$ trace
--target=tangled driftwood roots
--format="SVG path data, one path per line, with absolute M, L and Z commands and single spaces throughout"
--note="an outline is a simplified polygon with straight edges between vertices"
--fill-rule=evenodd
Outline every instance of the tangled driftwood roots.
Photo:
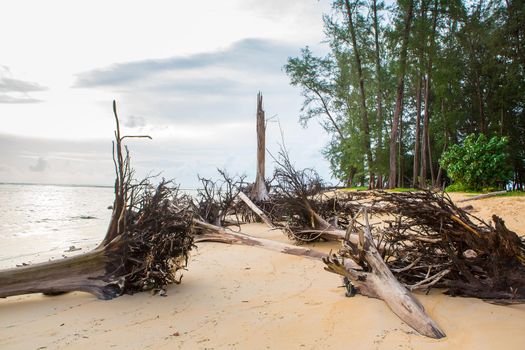
M 378 239 L 382 240 L 387 248 L 384 253 L 385 259 L 397 278 L 412 289 L 427 289 L 431 287 L 441 287 L 448 288 L 448 294 L 475 297 L 486 299 L 525 299 L 525 241 L 515 233 L 506 228 L 503 219 L 493 215 L 493 225 L 488 224 L 455 205 L 447 195 L 427 191 L 423 192 L 405 193 L 373 192 L 371 205 L 375 206 L 381 213 L 390 214 L 390 219 L 385 219 L 386 226 L 375 229 Z
M 342 259 L 335 254 L 323 259 L 327 271 L 339 274 L 347 278 L 360 294 L 383 300 L 396 315 L 421 334 L 433 338 L 442 338 L 446 335 L 433 320 L 427 315 L 423 307 L 407 289 L 395 278 L 378 251 L 372 236 L 368 219 L 368 214 L 364 209 L 365 225 L 359 232 L 359 242 L 356 246 L 346 241 Z M 350 257 L 361 269 L 351 268 L 345 261 L 344 257 Z
M 116 175 L 114 209 L 107 233 L 101 244 L 94 250 L 88 253 L 65 259 L 0 271 L 0 297 L 39 292 L 51 294 L 73 291 L 83 291 L 91 293 L 102 299 L 110 299 L 125 293 L 147 290 L 161 290 L 167 284 L 180 281 L 175 273 L 185 267 L 189 252 L 193 246 L 193 236 L 192 221 L 194 212 L 191 199 L 179 193 L 178 188 L 169 182 L 163 181 L 155 187 L 145 180 L 137 184 L 132 183 L 132 176 L 127 149 L 123 149 L 121 142 L 126 136 L 121 136 L 115 106 L 114 107 L 117 129 L 115 135 L 114 155 Z

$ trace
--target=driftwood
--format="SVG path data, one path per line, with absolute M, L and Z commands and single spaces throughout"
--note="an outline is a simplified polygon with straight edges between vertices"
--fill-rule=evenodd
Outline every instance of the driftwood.
M 251 201 L 249 197 L 244 194 L 243 192 L 239 192 L 238 197 L 245 203 L 267 226 L 271 228 L 275 228 L 275 226 L 268 216 L 256 205 Z
M 423 335 L 435 338 L 441 338 L 446 335 L 425 312 L 423 306 L 412 296 L 410 292 L 397 281 L 381 258 L 375 246 L 369 230 L 365 237 L 365 242 L 360 246 L 367 262 L 372 268 L 371 272 L 363 271 L 361 266 L 351 259 L 341 261 L 336 257 L 311 249 L 260 238 L 253 237 L 239 232 L 235 232 L 194 219 L 195 225 L 205 232 L 197 236 L 195 242 L 202 242 L 209 241 L 258 247 L 282 253 L 324 261 L 327 266 L 326 270 L 350 278 L 360 294 L 374 298 L 384 300 L 394 313 L 410 326 Z
M 202 242 L 215 242 L 259 247 L 277 252 L 319 260 L 320 260 L 328 255 L 321 252 L 311 249 L 292 245 L 272 240 L 250 236 L 241 232 L 236 232 L 220 227 L 195 219 L 193 220 L 195 226 L 203 232 L 195 237 L 195 243 Z
M 453 295 L 475 297 L 483 299 L 525 299 L 525 241 L 515 233 L 507 229 L 501 217 L 493 216 L 493 225 L 488 224 L 462 209 L 457 207 L 447 195 L 426 191 L 407 193 L 369 192 L 374 205 L 391 216 L 384 221 L 385 226 L 376 226 L 375 233 L 388 249 L 382 252 L 388 265 L 400 281 L 411 288 L 428 289 L 432 287 L 447 288 L 447 293 Z
M 226 220 L 230 216 L 237 216 L 240 212 L 236 202 L 239 194 L 245 185 L 245 176 L 231 176 L 224 170 L 217 169 L 221 178 L 217 180 L 208 179 L 199 177 L 202 185 L 197 194 L 196 213 L 201 220 L 213 224 L 217 226 L 221 226 L 231 224 Z
M 442 338 L 446 335 L 433 320 L 427 315 L 423 307 L 407 289 L 399 283 L 383 260 L 376 247 L 371 233 L 366 210 L 365 211 L 365 228 L 360 231 L 360 240 L 359 245 L 347 244 L 343 256 L 350 258 L 363 269 L 358 270 L 348 267 L 348 260 L 341 259 L 336 255 L 332 255 L 323 259 L 326 265 L 326 270 L 347 277 L 360 294 L 384 300 L 391 310 L 406 323 L 421 334 L 433 338 Z
M 115 135 L 116 141 L 113 148 L 116 174 L 114 209 L 107 233 L 101 244 L 94 250 L 78 256 L 32 265 L 0 271 L 0 297 L 5 297 L 22 294 L 42 292 L 48 294 L 73 291 L 83 291 L 93 294 L 101 299 L 110 299 L 125 293 L 132 293 L 145 290 L 162 290 L 166 284 L 181 282 L 177 272 L 186 266 L 189 251 L 193 246 L 193 235 L 192 228 L 193 208 L 190 198 L 179 193 L 178 188 L 165 181 L 154 187 L 146 180 L 133 185 L 128 152 L 122 145 L 122 140 L 130 136 L 121 136 L 115 102 L 113 108 L 117 125 Z
M 467 198 L 460 200 L 456 201 L 459 202 L 465 202 L 477 200 L 481 199 L 488 198 L 504 194 L 505 194 L 508 192 L 505 190 L 501 191 L 491 192 L 490 193 L 482 194 Z

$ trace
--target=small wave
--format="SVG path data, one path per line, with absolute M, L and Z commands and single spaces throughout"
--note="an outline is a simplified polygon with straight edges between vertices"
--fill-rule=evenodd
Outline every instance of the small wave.
M 76 219 L 87 220 L 98 219 L 97 217 L 88 215 L 81 215 L 79 216 L 71 217 L 71 219 Z

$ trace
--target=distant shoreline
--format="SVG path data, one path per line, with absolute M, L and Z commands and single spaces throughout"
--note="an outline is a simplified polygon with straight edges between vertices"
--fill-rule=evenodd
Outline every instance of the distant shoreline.
M 44 186 L 65 187 L 76 187 L 97 188 L 113 188 L 113 186 L 107 185 L 100 185 L 78 184 L 60 184 L 38 183 L 25 183 L 5 182 L 0 182 L 0 185 L 11 185 L 32 186 Z

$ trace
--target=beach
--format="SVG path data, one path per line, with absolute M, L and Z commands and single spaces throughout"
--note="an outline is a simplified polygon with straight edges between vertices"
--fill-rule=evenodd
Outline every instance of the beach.
M 181 284 L 168 286 L 166 297 L 144 293 L 127 295 L 108 301 L 101 301 L 86 293 L 72 293 L 51 297 L 39 294 L 18 296 L 0 299 L 0 349 L 79 349 L 104 348 L 129 349 L 413 349 L 521 349 L 525 341 L 525 305 L 497 306 L 472 298 L 450 297 L 435 289 L 428 295 L 415 293 L 430 315 L 448 335 L 440 340 L 429 339 L 418 334 L 391 312 L 383 301 L 360 296 L 347 298 L 339 276 L 324 271 L 322 262 L 268 251 L 254 247 L 234 246 L 216 243 L 199 243 L 191 258 Z M 493 213 L 502 216 L 511 230 L 524 234 L 525 220 L 525 197 L 496 197 L 458 204 L 473 206 L 472 213 L 487 221 Z M 278 230 L 268 230 L 263 224 L 249 224 L 242 227 L 243 232 L 257 236 L 283 241 L 287 238 Z M 339 248 L 335 242 L 310 244 L 313 248 L 327 252 Z M 461 194 L 452 194 L 455 201 L 466 197 Z

